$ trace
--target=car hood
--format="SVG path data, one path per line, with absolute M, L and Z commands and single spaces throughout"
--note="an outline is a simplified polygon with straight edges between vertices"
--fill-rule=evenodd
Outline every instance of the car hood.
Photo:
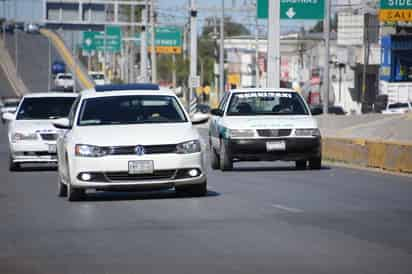
M 14 120 L 10 125 L 10 130 L 14 132 L 26 133 L 30 133 L 51 132 L 55 132 L 59 131 L 53 126 L 53 120 Z
M 191 140 L 199 139 L 199 136 L 196 130 L 192 127 L 191 123 L 174 123 L 172 124 L 150 124 L 128 125 L 118 125 L 86 126 L 76 127 L 74 130 L 74 139 L 77 144 L 87 144 L 101 146 L 123 146 L 146 145 L 176 144 Z
M 258 116 L 248 117 L 242 116 L 244 117 L 225 117 L 223 122 L 226 127 L 232 129 L 274 129 L 297 128 L 318 128 L 317 123 L 315 119 L 311 116 Z

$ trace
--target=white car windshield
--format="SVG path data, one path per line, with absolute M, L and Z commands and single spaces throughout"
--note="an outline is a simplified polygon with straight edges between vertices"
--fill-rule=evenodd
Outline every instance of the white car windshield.
M 39 98 L 24 98 L 22 104 L 18 111 L 16 120 L 43 120 L 54 119 L 58 118 L 67 117 L 74 101 L 76 97 L 43 97 Z
M 58 79 L 67 80 L 71 80 L 72 78 L 72 76 L 70 75 L 60 75 L 59 74 Z
M 235 93 L 232 95 L 228 110 L 227 115 L 247 116 L 262 115 L 308 115 L 309 113 L 302 99 L 297 93 L 291 92 L 248 92 L 244 93 Z
M 119 96 L 92 98 L 85 99 L 82 104 L 78 121 L 78 126 L 99 125 L 128 124 L 155 123 L 177 123 L 188 122 L 182 109 L 175 98 L 171 96 L 135 95 L 133 96 Z
M 90 76 L 95 80 L 104 80 L 104 74 L 91 74 Z
M 393 103 L 395 104 L 390 104 L 389 107 L 389 109 L 403 108 L 407 108 L 409 107 L 408 103 Z

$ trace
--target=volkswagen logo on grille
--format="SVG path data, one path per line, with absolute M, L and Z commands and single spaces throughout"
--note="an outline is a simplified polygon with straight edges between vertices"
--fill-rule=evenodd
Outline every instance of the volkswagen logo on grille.
M 145 150 L 143 146 L 139 145 L 135 147 L 135 151 L 136 155 L 141 156 L 145 154 Z

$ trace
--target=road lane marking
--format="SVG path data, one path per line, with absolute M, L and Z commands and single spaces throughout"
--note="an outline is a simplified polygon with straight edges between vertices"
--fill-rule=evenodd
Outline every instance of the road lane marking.
M 303 213 L 304 211 L 300 209 L 296 208 L 288 207 L 283 205 L 277 204 L 272 204 L 272 207 L 286 211 L 293 213 Z

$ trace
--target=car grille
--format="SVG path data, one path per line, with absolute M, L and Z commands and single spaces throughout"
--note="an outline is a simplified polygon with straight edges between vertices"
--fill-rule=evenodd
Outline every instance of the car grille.
M 44 133 L 40 134 L 40 135 L 43 141 L 44 140 L 49 141 L 53 141 L 57 140 L 58 136 L 58 134 L 52 133 Z
M 159 154 L 176 153 L 176 145 L 157 145 L 153 146 L 144 146 L 145 154 Z M 136 154 L 135 150 L 136 146 L 123 146 L 119 147 L 112 147 L 110 153 L 110 155 L 134 155 Z
M 259 136 L 262 137 L 285 137 L 290 136 L 292 130 L 290 129 L 259 129 L 261 130 L 257 130 Z
M 169 179 L 173 178 L 176 172 L 176 170 L 158 170 L 151 174 L 130 174 L 127 172 L 106 172 L 105 174 L 107 178 L 111 181 L 130 181 L 151 180 L 160 180 Z

